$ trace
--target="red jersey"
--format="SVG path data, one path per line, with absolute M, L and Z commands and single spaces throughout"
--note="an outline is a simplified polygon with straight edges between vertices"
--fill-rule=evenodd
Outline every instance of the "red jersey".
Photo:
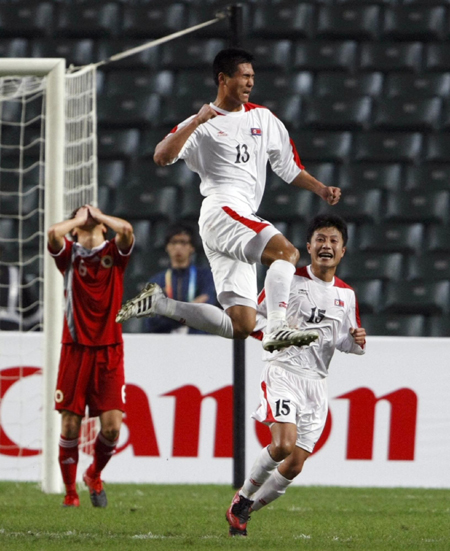
M 88 346 L 102 346 L 123 343 L 121 324 L 115 323 L 115 317 L 121 306 L 123 291 L 124 271 L 129 261 L 131 250 L 126 254 L 120 252 L 114 240 L 106 241 L 101 245 L 91 250 L 85 248 L 80 245 L 65 238 L 65 245 L 59 253 L 55 253 L 48 247 L 50 254 L 54 257 L 57 267 L 64 276 L 65 300 L 65 311 L 62 343 L 75 343 Z

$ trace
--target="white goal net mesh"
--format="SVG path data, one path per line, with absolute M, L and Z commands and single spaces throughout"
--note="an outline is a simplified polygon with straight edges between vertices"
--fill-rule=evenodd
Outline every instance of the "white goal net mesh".
M 43 365 L 43 339 L 48 338 L 44 329 L 44 296 L 43 285 L 46 248 L 45 205 L 46 144 L 46 100 L 48 76 L 0 76 L 0 479 L 25 480 L 39 479 L 43 430 L 41 369 Z M 65 76 L 65 122 L 64 183 L 63 204 L 65 218 L 77 207 L 87 203 L 97 204 L 96 109 L 96 67 L 89 66 Z M 92 422 L 84 423 L 81 451 L 89 453 L 93 435 Z M 51 346 L 59 348 L 61 335 Z

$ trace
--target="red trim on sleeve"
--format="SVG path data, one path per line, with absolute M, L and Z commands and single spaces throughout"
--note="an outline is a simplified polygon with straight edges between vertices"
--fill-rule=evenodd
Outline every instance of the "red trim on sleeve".
M 226 206 L 221 208 L 227 213 L 230 217 L 252 230 L 258 234 L 266 227 L 270 225 L 268 223 L 258 222 L 254 220 L 249 219 L 239 214 L 229 207 Z
M 305 277 L 309 279 L 311 279 L 311 278 L 307 270 L 307 267 L 305 266 L 303 267 L 301 267 L 297 268 L 294 275 L 299 276 Z
M 251 333 L 250 336 L 256 339 L 257 340 L 262 341 L 264 335 L 263 331 L 259 330 Z
M 263 391 L 264 395 L 267 405 L 267 413 L 266 417 L 264 421 L 266 423 L 270 423 L 277 422 L 273 415 L 273 413 L 271 409 L 270 404 L 267 397 L 267 386 L 264 380 L 261 383 L 261 387 Z

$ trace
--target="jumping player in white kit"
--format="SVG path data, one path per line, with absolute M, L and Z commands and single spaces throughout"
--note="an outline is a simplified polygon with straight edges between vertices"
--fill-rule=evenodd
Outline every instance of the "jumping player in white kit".
M 290 323 L 305 331 L 314 330 L 319 333 L 319 339 L 308 347 L 289 347 L 273 354 L 264 353 L 266 362 L 261 376 L 260 405 L 251 417 L 270 426 L 272 438 L 270 445 L 262 449 L 240 491 L 236 493 L 226 514 L 230 536 L 246 536 L 250 511 L 257 511 L 284 494 L 288 486 L 301 471 L 305 461 L 311 454 L 324 428 L 328 410 L 327 381 L 329 364 L 336 349 L 344 353 L 364 354 L 366 333 L 360 322 L 357 300 L 353 289 L 335 276 L 336 269 L 345 252 L 347 237 L 347 226 L 339 216 L 323 215 L 315 217 L 310 223 L 307 234 L 307 248 L 311 258 L 311 265 L 296 270 L 291 286 L 287 315 Z M 259 296 L 256 337 L 260 339 L 266 324 L 267 307 L 264 289 Z
M 201 179 L 200 190 L 204 197 L 199 220 L 200 234 L 212 270 L 218 299 L 224 310 L 207 304 L 182 303 L 166 298 L 159 285 L 151 284 L 123 306 L 116 318 L 120 323 L 134 317 L 161 315 L 184 322 L 188 326 L 228 338 L 246 339 L 254 329 L 256 321 L 257 291 L 256 262 L 269 266 L 265 282 L 267 306 L 267 329 L 263 341 L 263 347 L 270 351 L 293 345 L 305 346 L 317 339 L 317 333 L 301 331 L 287 325 L 286 316 L 290 285 L 300 253 L 272 224 L 256 215 L 264 192 L 267 161 L 278 176 L 291 185 L 314 192 L 332 206 L 340 200 L 340 189 L 322 184 L 305 170 L 283 123 L 266 108 L 248 102 L 254 82 L 253 56 L 244 50 L 231 48 L 218 53 L 213 64 L 214 77 L 218 88 L 218 95 L 213 103 L 203 105 L 197 114 L 190 117 L 178 126 L 156 147 L 154 158 L 157 165 L 165 166 L 184 158 L 188 167 L 199 174 Z

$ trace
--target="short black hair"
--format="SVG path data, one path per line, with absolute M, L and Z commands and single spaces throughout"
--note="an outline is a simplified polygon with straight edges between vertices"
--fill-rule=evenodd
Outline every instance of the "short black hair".
M 219 82 L 218 77 L 221 72 L 231 77 L 236 73 L 239 64 L 248 63 L 252 63 L 254 56 L 250 53 L 240 48 L 227 48 L 218 52 L 213 62 L 213 75 L 214 81 L 218 86 Z
M 183 223 L 174 223 L 168 227 L 165 236 L 165 244 L 166 246 L 175 235 L 183 234 L 187 235 L 190 239 L 192 246 L 196 249 L 196 234 L 193 228 L 189 224 Z
M 310 243 L 313 235 L 315 231 L 321 228 L 330 227 L 334 227 L 341 233 L 343 240 L 344 247 L 346 245 L 348 238 L 348 231 L 347 224 L 344 219 L 337 215 L 331 214 L 320 214 L 313 218 L 310 222 L 307 229 L 307 242 Z

